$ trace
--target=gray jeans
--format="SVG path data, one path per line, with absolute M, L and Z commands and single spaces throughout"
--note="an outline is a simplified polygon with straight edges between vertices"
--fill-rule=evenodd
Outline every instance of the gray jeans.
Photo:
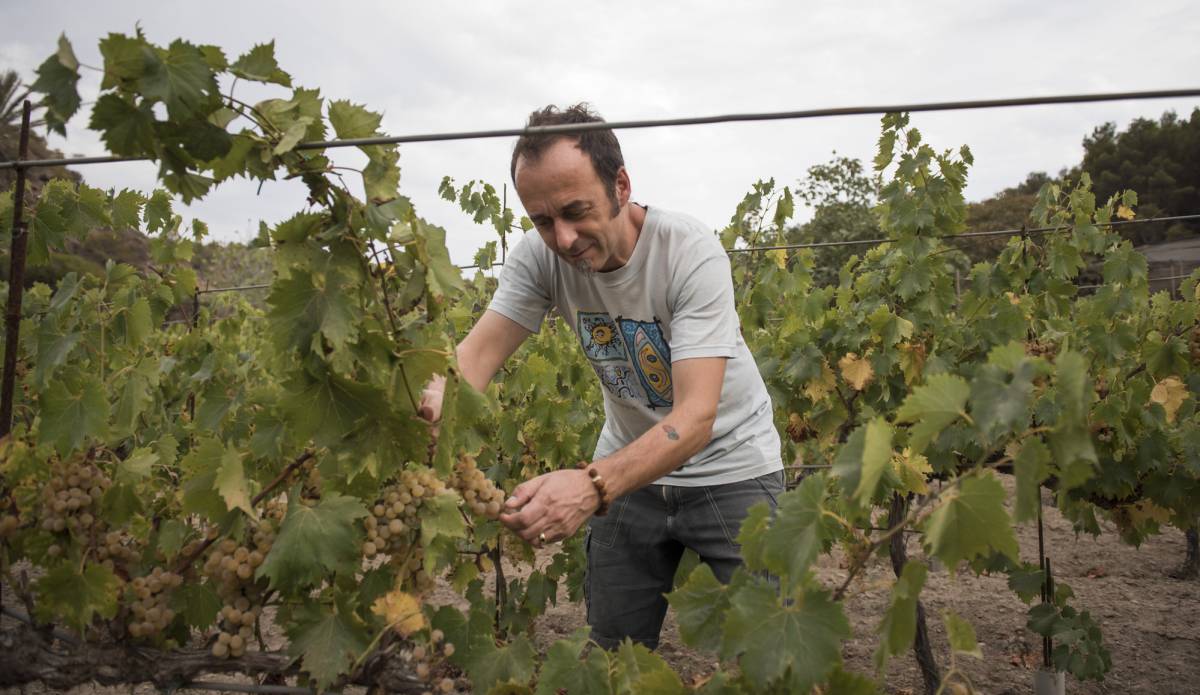
M 605 649 L 615 649 L 626 637 L 655 650 L 668 604 L 663 594 L 671 592 L 673 578 L 685 548 L 691 548 L 710 566 L 718 580 L 726 584 L 742 561 L 737 536 L 748 509 L 757 502 L 767 502 L 774 511 L 777 498 L 784 490 L 782 470 L 744 481 L 708 487 L 689 487 L 650 485 L 615 500 L 607 515 L 590 519 L 586 542 L 588 560 L 585 587 L 588 620 L 592 639 Z

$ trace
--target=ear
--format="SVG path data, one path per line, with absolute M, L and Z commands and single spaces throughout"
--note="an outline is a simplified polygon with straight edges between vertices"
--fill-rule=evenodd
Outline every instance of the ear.
M 623 208 L 628 202 L 631 196 L 631 182 L 626 168 L 623 165 L 618 171 L 615 178 L 616 197 L 619 208 Z

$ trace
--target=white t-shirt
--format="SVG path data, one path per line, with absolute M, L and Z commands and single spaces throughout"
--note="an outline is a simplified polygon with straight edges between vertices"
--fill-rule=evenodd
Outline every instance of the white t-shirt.
M 603 387 L 606 419 L 594 456 L 602 459 L 634 441 L 670 413 L 673 397 L 671 362 L 700 357 L 728 357 L 711 443 L 682 466 L 656 482 L 680 486 L 719 485 L 748 479 L 782 469 L 780 438 L 773 424 L 772 404 L 752 356 L 742 338 L 736 311 L 728 256 L 711 230 L 690 216 L 649 207 L 631 258 L 625 266 L 609 272 L 583 273 L 548 249 L 537 232 L 528 233 L 510 252 L 489 308 L 536 333 L 549 309 L 553 306 L 574 330 Z

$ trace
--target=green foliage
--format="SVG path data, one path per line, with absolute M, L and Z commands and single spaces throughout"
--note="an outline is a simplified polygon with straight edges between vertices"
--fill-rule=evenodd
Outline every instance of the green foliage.
M 419 602 L 439 575 L 467 594 L 468 614 L 446 607 L 421 613 L 457 648 L 444 658 L 467 674 L 478 692 L 688 692 L 658 657 L 629 643 L 613 653 L 587 648 L 585 632 L 553 644 L 540 660 L 526 632 L 562 588 L 579 599 L 584 550 L 578 537 L 490 597 L 479 576 L 501 548 L 507 561 L 533 563 L 533 553 L 490 519 L 474 516 L 454 476 L 476 463 L 498 489 L 591 456 L 602 422 L 601 396 L 569 325 L 551 319 L 484 394 L 459 377 L 453 349 L 486 305 L 496 282 L 482 271 L 467 279 L 449 260 L 443 230 L 425 222 L 399 192 L 398 148 L 366 144 L 361 192 L 346 188 L 323 150 L 295 149 L 299 142 L 380 134 L 380 114 L 294 85 L 266 42 L 231 62 L 221 49 L 178 40 L 160 47 L 138 32 L 101 41 L 105 73 L 89 121 L 115 154 L 156 158 L 165 190 L 144 196 L 52 182 L 31 208 L 31 263 L 47 265 L 102 227 L 148 233 L 144 264 L 112 262 L 26 293 L 16 427 L 0 459 L 5 494 L 19 506 L 21 525 L 6 542 L 7 560 L 27 559 L 46 571 L 34 588 L 39 619 L 61 621 L 89 637 L 121 634 L 131 601 L 120 580 L 144 578 L 153 567 L 180 567 L 188 581 L 171 596 L 173 634 L 212 630 L 227 588 L 202 564 L 201 539 L 271 548 L 237 591 L 271 598 L 302 671 L 321 689 L 338 684 L 399 621 L 378 614 L 379 601 Z M 1080 530 L 1098 531 L 1097 514 L 1108 516 L 1129 541 L 1193 516 L 1200 500 L 1200 437 L 1194 396 L 1195 282 L 1185 283 L 1184 300 L 1148 296 L 1145 262 L 1107 224 L 1138 201 L 1131 191 L 1098 196 L 1087 177 L 1044 183 L 1025 212 L 1034 224 L 1068 226 L 1066 233 L 1008 241 L 996 258 L 971 265 L 942 238 L 966 229 L 969 149 L 937 151 L 900 113 L 885 116 L 872 180 L 850 159 L 815 167 L 797 190 L 758 181 L 719 236 L 726 247 L 827 239 L 835 226 L 854 238 L 888 237 L 893 243 L 846 250 L 834 265 L 811 252 L 731 256 L 741 324 L 774 400 L 788 459 L 828 466 L 780 497 L 777 511 L 753 507 L 738 536 L 747 564 L 726 586 L 700 565 L 669 596 L 686 643 L 713 652 L 725 663 L 698 692 L 874 692 L 874 682 L 842 668 L 842 643 L 851 633 L 841 603 L 891 534 L 923 529 L 926 551 L 948 563 L 1007 572 L 1014 592 L 1031 600 L 1042 575 L 1020 562 L 1012 523 L 1036 517 L 1043 485 Z M 208 299 L 195 323 L 179 320 L 213 257 L 203 223 L 186 224 L 172 208 L 237 175 L 259 181 L 298 177 L 308 189 L 307 211 L 261 228 L 259 271 L 272 284 L 262 309 L 229 296 Z M 1098 627 L 1063 589 L 1051 604 L 1031 608 L 1029 628 L 1056 639 L 1055 664 L 1078 677 L 1100 677 L 1110 664 Z M 879 629 L 878 668 L 911 643 L 925 568 L 910 562 L 894 584 Z M 96 469 L 107 485 L 82 503 L 98 532 L 56 523 L 49 462 Z M 65 40 L 38 74 L 50 125 L 59 128 L 79 106 L 77 65 Z M 498 232 L 501 259 L 516 218 L 490 184 L 444 180 L 441 195 Z M 449 375 L 437 444 L 415 411 L 422 387 L 433 374 Z M 811 571 L 819 556 L 837 546 L 844 550 L 849 572 L 832 592 Z M 884 532 L 875 528 L 877 505 L 917 493 L 927 496 Z M 971 626 L 950 613 L 946 628 L 956 655 L 978 653 Z M 251 106 L 234 97 L 234 78 L 261 82 L 268 97 Z M 1075 287 L 1086 268 L 1101 268 L 1107 285 L 1092 295 Z M 400 542 L 384 543 L 375 527 L 388 504 Z M 131 551 L 97 562 L 100 533 Z M 1017 479 L 1013 514 L 996 471 L 1010 468 Z M 790 228 L 798 200 L 818 208 L 811 223 Z M 401 636 L 413 646 L 433 647 L 423 626 Z M 483 271 L 497 260 L 494 245 L 477 257 Z M 417 477 L 431 488 L 414 495 Z

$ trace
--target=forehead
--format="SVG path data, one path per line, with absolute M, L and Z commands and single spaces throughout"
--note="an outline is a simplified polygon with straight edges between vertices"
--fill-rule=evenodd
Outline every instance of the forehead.
M 515 186 L 523 202 L 530 203 L 546 198 L 562 204 L 570 198 L 591 197 L 597 193 L 604 195 L 603 187 L 589 157 L 578 148 L 576 141 L 566 138 L 561 138 L 552 143 L 537 159 L 519 158 L 514 172 Z

